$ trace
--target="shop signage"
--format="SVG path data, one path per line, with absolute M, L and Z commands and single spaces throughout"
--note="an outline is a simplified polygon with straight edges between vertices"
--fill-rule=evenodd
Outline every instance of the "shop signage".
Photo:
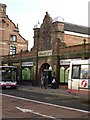
M 81 60 L 79 59 L 63 59 L 65 60 L 60 60 L 60 65 L 70 65 L 70 62 L 76 60 Z
M 60 65 L 70 65 L 70 61 L 72 60 L 67 60 L 69 59 L 65 60 L 60 60 Z
M 33 62 L 22 62 L 22 66 L 33 66 Z
M 52 50 L 48 50 L 46 51 L 40 51 L 38 52 L 38 56 L 51 56 L 52 54 Z

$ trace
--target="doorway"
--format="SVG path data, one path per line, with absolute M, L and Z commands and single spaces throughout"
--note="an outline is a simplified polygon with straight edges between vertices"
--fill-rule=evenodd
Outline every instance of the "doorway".
M 40 77 L 40 80 L 43 75 L 48 79 L 48 85 L 50 85 L 52 81 L 52 71 L 48 68 L 51 66 L 47 63 L 45 63 L 41 66 L 40 71 L 40 75 L 39 73 Z

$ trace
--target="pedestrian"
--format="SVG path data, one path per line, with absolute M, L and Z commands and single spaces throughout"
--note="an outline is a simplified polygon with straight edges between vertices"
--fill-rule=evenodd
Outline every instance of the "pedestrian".
M 44 78 L 44 88 L 47 89 L 48 85 L 48 77 L 46 75 Z
M 45 76 L 42 76 L 41 79 L 41 88 L 45 87 L 44 86 L 44 82 Z
M 52 78 L 51 89 L 56 89 L 56 76 L 55 76 L 53 77 Z

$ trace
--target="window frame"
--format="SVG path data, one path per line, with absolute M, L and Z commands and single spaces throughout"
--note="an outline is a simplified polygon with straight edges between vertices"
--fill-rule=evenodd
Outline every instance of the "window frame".
M 72 65 L 72 71 L 71 78 L 74 79 L 80 79 L 80 70 L 81 72 L 80 68 L 81 70 L 81 65 Z M 78 76 L 74 76 L 75 72 L 73 71 L 75 70 L 74 67 L 78 67 Z
M 89 65 L 87 64 L 83 64 L 85 65 L 72 65 L 72 71 L 71 78 L 74 79 L 89 79 L 90 76 L 88 76 L 90 74 Z M 77 69 L 79 70 L 75 72 L 78 72 L 78 76 L 76 77 L 74 77 L 74 67 L 80 67 Z M 87 74 L 88 77 L 85 77 L 83 76 L 86 72 Z M 86 67 L 85 68 L 85 66 L 86 66 Z
M 10 35 L 10 41 L 13 42 L 17 42 L 17 36 L 15 35 Z
M 9 50 L 10 54 L 11 55 L 17 54 L 16 53 L 16 46 L 14 45 L 10 45 L 10 52 Z

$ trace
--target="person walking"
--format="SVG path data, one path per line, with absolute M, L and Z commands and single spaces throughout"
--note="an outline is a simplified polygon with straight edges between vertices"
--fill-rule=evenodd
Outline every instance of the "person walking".
M 51 89 L 56 89 L 56 76 L 53 76 L 52 79 Z
M 46 90 L 48 86 L 48 80 L 47 76 L 44 76 L 43 81 L 43 85 Z
M 45 76 L 42 76 L 41 79 L 41 88 L 45 87 L 44 86 L 44 82 Z

